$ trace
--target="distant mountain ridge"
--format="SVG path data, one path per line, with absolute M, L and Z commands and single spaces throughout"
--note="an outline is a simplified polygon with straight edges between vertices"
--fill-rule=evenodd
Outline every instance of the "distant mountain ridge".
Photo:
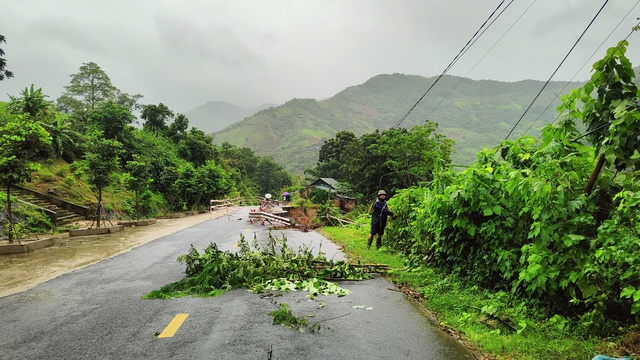
M 205 104 L 190 110 L 184 113 L 189 120 L 191 126 L 194 126 L 206 133 L 212 133 L 221 130 L 230 125 L 238 122 L 258 111 L 276 105 L 272 104 L 266 104 L 257 108 L 247 109 L 227 102 L 219 101 L 210 101 Z
M 287 169 L 298 173 L 315 165 L 319 149 L 324 141 L 333 137 L 337 131 L 348 130 L 358 135 L 393 128 L 436 79 L 428 78 L 414 75 L 394 74 L 383 74 L 374 77 L 359 85 L 349 87 L 328 99 L 319 101 L 312 99 L 293 99 L 282 105 L 262 110 L 214 134 L 214 143 L 219 144 L 225 142 L 249 148 L 262 155 L 270 155 Z M 407 128 L 420 124 L 427 118 L 439 124 L 438 131 L 456 141 L 454 162 L 460 164 L 470 164 L 479 150 L 492 147 L 505 138 L 509 131 L 543 85 L 543 81 L 527 80 L 515 82 L 504 82 L 489 80 L 475 80 L 445 75 L 404 121 L 400 125 Z M 514 138 L 525 133 L 537 136 L 543 126 L 553 121 L 557 116 L 555 109 L 560 102 L 556 95 L 563 94 L 582 84 L 577 82 L 570 83 L 557 81 L 550 83 L 510 137 Z

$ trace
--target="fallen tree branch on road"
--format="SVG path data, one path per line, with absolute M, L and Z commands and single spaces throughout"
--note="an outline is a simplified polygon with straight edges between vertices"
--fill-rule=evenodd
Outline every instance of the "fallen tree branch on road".
M 289 248 L 285 236 L 278 240 L 270 234 L 266 246 L 261 249 L 255 236 L 251 247 L 242 235 L 238 244 L 239 252 L 222 251 L 218 249 L 217 245 L 212 243 L 201 254 L 192 246 L 187 254 L 182 255 L 177 259 L 186 265 L 187 277 L 177 282 L 169 284 L 144 296 L 144 298 L 169 298 L 189 295 L 206 296 L 218 296 L 228 290 L 243 287 L 259 292 L 271 290 L 282 291 L 294 291 L 301 290 L 308 291 L 312 297 L 319 294 L 344 296 L 349 292 L 324 279 L 341 280 L 359 280 L 369 278 L 371 273 L 378 273 L 391 270 L 388 266 L 375 264 L 352 264 L 345 261 L 328 260 L 321 251 L 317 256 L 306 246 L 295 251 Z

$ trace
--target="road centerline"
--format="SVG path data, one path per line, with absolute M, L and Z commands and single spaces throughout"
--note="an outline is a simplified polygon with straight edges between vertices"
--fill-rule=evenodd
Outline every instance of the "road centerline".
M 158 335 L 158 338 L 168 338 L 173 337 L 178 330 L 189 315 L 190 314 L 177 314 L 167 326 L 163 331 L 163 332 Z

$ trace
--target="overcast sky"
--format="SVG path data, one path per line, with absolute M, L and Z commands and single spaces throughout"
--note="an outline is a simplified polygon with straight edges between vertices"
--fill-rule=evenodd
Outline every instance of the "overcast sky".
M 95 62 L 107 73 L 116 87 L 125 92 L 143 94 L 142 103 L 163 103 L 176 112 L 183 112 L 212 100 L 226 101 L 245 107 L 254 107 L 266 103 L 280 104 L 293 98 L 328 98 L 349 86 L 360 84 L 380 73 L 397 73 L 438 76 L 501 1 L 495 0 L 188 0 L 0 0 L 0 33 L 8 39 L 0 47 L 6 52 L 7 68 L 15 73 L 14 78 L 0 82 L 0 100 L 8 101 L 6 94 L 18 95 L 21 89 L 33 83 L 54 101 L 83 63 Z M 525 79 L 546 80 L 602 5 L 604 0 L 516 0 L 451 70 L 450 74 L 464 76 L 533 2 L 531 7 L 477 67 L 469 73 L 468 78 L 513 81 Z M 554 80 L 569 80 L 638 1 L 634 0 L 611 0 Z M 577 79 L 587 79 L 591 64 L 630 32 L 640 14 L 639 5 L 623 22 Z M 640 34 L 633 34 L 628 55 L 635 65 L 640 65 Z

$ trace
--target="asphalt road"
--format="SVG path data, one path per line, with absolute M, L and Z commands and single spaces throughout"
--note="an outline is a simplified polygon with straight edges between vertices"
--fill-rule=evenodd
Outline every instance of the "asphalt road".
M 248 222 L 247 207 L 231 215 L 208 221 L 156 240 L 119 255 L 61 276 L 24 292 L 0 298 L 0 359 L 344 359 L 473 359 L 471 352 L 432 325 L 406 298 L 382 277 L 360 282 L 341 282 L 341 286 L 353 292 L 345 297 L 321 296 L 311 300 L 302 292 L 290 292 L 278 297 L 262 297 L 242 289 L 230 291 L 217 298 L 185 298 L 165 300 L 143 300 L 141 296 L 168 283 L 182 279 L 185 267 L 176 261 L 177 256 L 186 252 L 191 244 L 200 249 L 215 241 L 223 251 L 233 249 L 242 234 L 250 241 L 255 234 L 262 243 L 267 237 L 266 227 Z M 322 321 L 320 331 L 301 333 L 273 324 L 268 312 L 275 310 L 280 302 L 288 303 L 296 316 L 314 315 L 309 321 Z M 317 249 L 322 242 L 322 251 L 337 258 L 341 256 L 336 246 L 315 232 L 304 233 L 293 230 L 272 232 L 277 236 L 285 235 L 290 244 L 305 244 Z M 178 314 L 189 314 L 173 336 L 161 338 L 156 335 L 164 331 Z

